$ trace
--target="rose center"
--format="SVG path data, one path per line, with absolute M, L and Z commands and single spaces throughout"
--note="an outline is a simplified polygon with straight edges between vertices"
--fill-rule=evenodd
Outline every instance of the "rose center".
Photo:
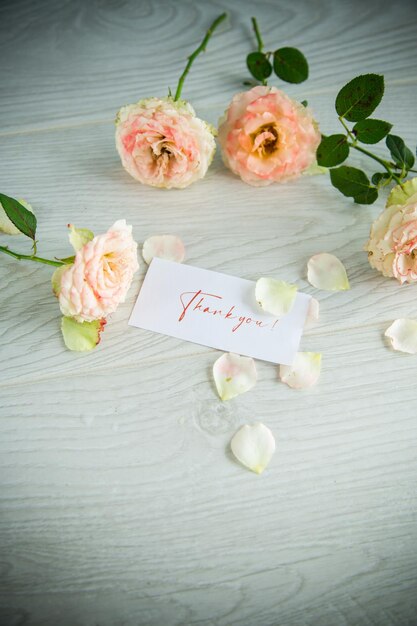
M 278 146 L 278 141 L 279 137 L 277 129 L 274 124 L 266 124 L 259 127 L 255 132 L 250 135 L 253 143 L 252 152 L 257 152 L 259 156 L 266 157 L 272 155 L 276 150 Z

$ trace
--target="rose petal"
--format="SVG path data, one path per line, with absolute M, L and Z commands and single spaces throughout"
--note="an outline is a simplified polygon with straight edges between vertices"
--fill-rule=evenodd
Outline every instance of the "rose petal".
M 249 357 L 245 357 L 230 353 L 225 353 L 213 364 L 213 375 L 217 390 L 220 397 L 223 401 L 230 399 L 248 391 L 256 384 L 257 378 L 257 373 L 255 363 L 253 359 Z
M 100 341 L 100 335 L 104 328 L 106 321 L 104 318 L 100 320 L 96 320 L 89 322 L 86 321 L 82 323 L 78 322 L 73 318 L 64 316 L 61 321 L 61 330 L 66 347 L 70 350 L 75 351 L 88 351 L 96 347 L 96 346 Z
M 392 349 L 411 354 L 417 354 L 417 321 L 409 319 L 396 319 L 393 323 L 385 332 L 385 336 L 391 340 Z
M 319 303 L 315 298 L 311 298 L 310 301 L 304 326 L 308 328 L 318 321 L 319 317 L 319 311 L 320 307 Z
M 321 360 L 322 356 L 320 353 L 306 352 L 298 352 L 291 366 L 285 365 L 280 365 L 280 370 L 279 372 L 281 381 L 285 383 L 290 387 L 298 389 L 311 387 L 316 383 L 319 377 L 321 369 Z
M 262 277 L 256 283 L 255 292 L 255 296 L 258 303 L 265 311 L 278 317 L 282 317 L 290 311 L 295 299 L 297 291 L 297 286 L 276 279 Z
M 320 253 L 310 258 L 307 267 L 308 271 L 307 278 L 311 285 L 319 289 L 330 291 L 345 290 L 350 289 L 349 281 L 346 272 L 345 268 L 341 261 L 334 255 L 326 253 Z
M 76 252 L 82 248 L 83 246 L 94 238 L 93 232 L 87 229 L 74 227 L 72 224 L 68 224 L 69 231 L 69 240 L 75 251 Z
M 20 230 L 14 225 L 7 215 L 0 202 L 0 232 L 11 235 L 18 235 L 22 234 Z M 33 209 L 31 205 L 21 198 L 17 198 L 18 202 L 25 208 L 33 214 Z
M 391 191 L 388 197 L 386 205 L 387 208 L 392 205 L 402 205 L 406 203 L 408 199 L 414 195 L 417 191 L 417 176 L 399 185 L 395 186 Z
M 163 259 L 180 263 L 184 261 L 185 255 L 185 247 L 180 238 L 174 235 L 163 235 L 159 236 L 153 236 L 148 238 L 143 244 L 142 255 L 146 263 L 150 263 L 154 257 L 162 258 Z
M 261 474 L 269 463 L 275 451 L 275 440 L 271 431 L 264 425 L 260 422 L 249 425 L 245 425 L 236 432 L 231 441 L 231 449 L 235 457 L 244 465 L 257 474 Z

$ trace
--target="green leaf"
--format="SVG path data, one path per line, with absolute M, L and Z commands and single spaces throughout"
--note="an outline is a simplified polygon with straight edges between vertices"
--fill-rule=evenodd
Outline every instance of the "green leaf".
M 387 135 L 392 128 L 392 124 L 381 120 L 373 119 L 365 119 L 367 120 L 362 120 L 355 124 L 353 128 L 353 132 L 359 141 L 366 144 L 373 144 L 377 143 Z
M 342 166 L 330 170 L 330 176 L 333 186 L 337 188 L 343 195 L 354 198 L 355 202 L 363 204 L 371 204 L 378 198 L 378 192 L 376 188 L 371 185 L 369 179 L 363 171 L 349 166 Z
M 390 180 L 392 178 L 390 174 L 388 172 L 380 173 L 382 172 L 377 172 L 372 175 L 371 180 L 372 183 L 377 186 L 380 185 L 381 182 Z
M 68 270 L 68 265 L 62 265 L 56 269 L 52 275 L 51 280 L 52 290 L 54 294 L 54 295 L 58 297 L 61 289 L 61 283 L 62 275 L 67 268 Z
M 275 74 L 284 81 L 297 84 L 303 82 L 308 78 L 309 72 L 308 62 L 303 54 L 298 49 L 291 47 L 284 47 L 275 51 L 274 54 L 273 65 Z
M 265 54 L 258 52 L 251 52 L 247 57 L 247 66 L 250 72 L 257 80 L 261 81 L 266 80 L 270 76 L 272 72 L 272 68 L 271 64 Z
M 35 241 L 37 221 L 34 214 L 23 206 L 19 201 L 4 194 L 0 194 L 0 202 L 7 216 L 17 229 L 31 239 Z
M 413 167 L 415 161 L 415 157 L 409 148 L 405 145 L 404 141 L 400 137 L 393 135 L 388 135 L 386 138 L 386 144 L 389 150 L 394 161 L 398 166 L 407 170 Z
M 349 147 L 346 136 L 342 134 L 335 134 L 330 136 L 323 136 L 320 144 L 317 150 L 317 161 L 318 165 L 326 167 L 332 167 L 340 164 L 349 156 Z
M 308 105 L 308 101 L 307 100 L 303 100 L 302 102 L 301 100 L 301 104 L 305 107 L 309 106 Z
M 381 101 L 384 91 L 384 77 L 376 74 L 369 74 L 356 77 L 344 86 L 339 92 L 337 96 L 335 105 L 338 115 L 349 121 L 359 121 L 367 118 L 375 109 Z
M 104 319 L 81 323 L 76 321 L 74 318 L 65 316 L 61 321 L 61 330 L 66 347 L 70 350 L 75 351 L 88 351 L 96 347 L 100 340 L 100 335 L 106 323 Z

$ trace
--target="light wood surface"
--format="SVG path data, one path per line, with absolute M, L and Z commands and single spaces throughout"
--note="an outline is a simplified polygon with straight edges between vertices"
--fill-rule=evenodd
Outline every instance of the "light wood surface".
M 416 8 L 413 2 L 283 0 L 279 2 L 108 1 L 8 1 L 0 5 L 0 191 L 30 200 L 38 215 L 40 252 L 47 256 L 70 254 L 65 226 L 69 222 L 101 232 L 119 218 L 127 218 L 139 243 L 152 234 L 176 233 L 185 241 L 188 263 L 252 279 L 273 274 L 294 282 L 321 301 L 321 321 L 302 338 L 302 349 L 323 352 L 323 373 L 316 388 L 298 393 L 279 383 L 275 366 L 258 362 L 259 382 L 253 391 L 223 405 L 216 397 L 210 374 L 217 351 L 128 327 L 126 323 L 146 269 L 143 261 L 127 301 L 110 320 L 98 350 L 86 355 L 66 351 L 59 332 L 60 312 L 50 290 L 50 268 L 1 257 L 0 580 L 0 626 L 169 626 L 173 625 L 238 626 L 415 626 L 417 619 L 416 436 L 417 358 L 390 351 L 382 333 L 396 317 L 417 317 L 417 288 L 383 279 L 369 267 L 363 248 L 371 221 L 383 209 L 384 197 L 371 207 L 355 205 L 332 189 L 325 175 L 263 189 L 250 188 L 225 170 L 218 155 L 205 180 L 182 191 L 161 191 L 140 186 L 122 170 L 114 145 L 113 117 L 120 105 L 173 88 L 186 60 L 215 16 L 225 9 L 230 15 L 193 68 L 183 91 L 202 117 L 214 123 L 247 76 L 244 57 L 251 49 L 250 16 L 256 12 L 267 46 L 294 45 L 305 50 L 312 76 L 304 85 L 285 87 L 291 96 L 308 99 L 325 133 L 337 130 L 333 99 L 344 82 L 362 72 L 385 73 L 386 94 L 377 116 L 395 123 L 395 131 L 415 148 L 417 87 Z M 268 470 L 258 478 L 232 460 L 228 444 L 239 424 L 261 419 L 276 434 L 277 452 Z M 353 289 L 349 292 L 332 294 L 314 291 L 305 280 L 305 263 L 314 252 L 335 252 L 346 265 Z M 14 237 L 14 247 L 26 251 L 28 243 Z

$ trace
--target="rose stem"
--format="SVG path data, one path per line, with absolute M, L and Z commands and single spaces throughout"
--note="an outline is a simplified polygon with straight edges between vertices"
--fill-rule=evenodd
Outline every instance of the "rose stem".
M 184 82 L 193 62 L 198 55 L 203 51 L 205 51 L 208 42 L 214 31 L 221 22 L 228 16 L 225 12 L 219 16 L 214 21 L 208 30 L 202 42 L 198 48 L 188 57 L 188 61 L 184 70 L 184 71 L 180 77 L 175 94 L 174 101 L 176 101 L 180 98 Z
M 0 245 L 0 251 L 11 256 L 20 260 L 28 260 L 53 266 L 58 267 L 62 266 L 60 265 L 65 265 L 65 263 L 58 261 L 51 260 L 36 256 L 19 254 L 19 253 L 10 250 L 6 247 Z
M 351 147 L 357 150 L 373 159 L 382 165 L 390 175 L 397 183 L 402 184 L 402 180 L 392 171 L 387 162 L 382 159 L 381 159 L 376 155 L 356 145 L 350 144 L 349 143 L 350 147 Z
M 258 52 L 262 52 L 263 51 L 264 45 L 259 29 L 257 21 L 255 17 L 252 17 L 251 19 L 253 27 L 254 32 L 257 40 L 258 48 Z

